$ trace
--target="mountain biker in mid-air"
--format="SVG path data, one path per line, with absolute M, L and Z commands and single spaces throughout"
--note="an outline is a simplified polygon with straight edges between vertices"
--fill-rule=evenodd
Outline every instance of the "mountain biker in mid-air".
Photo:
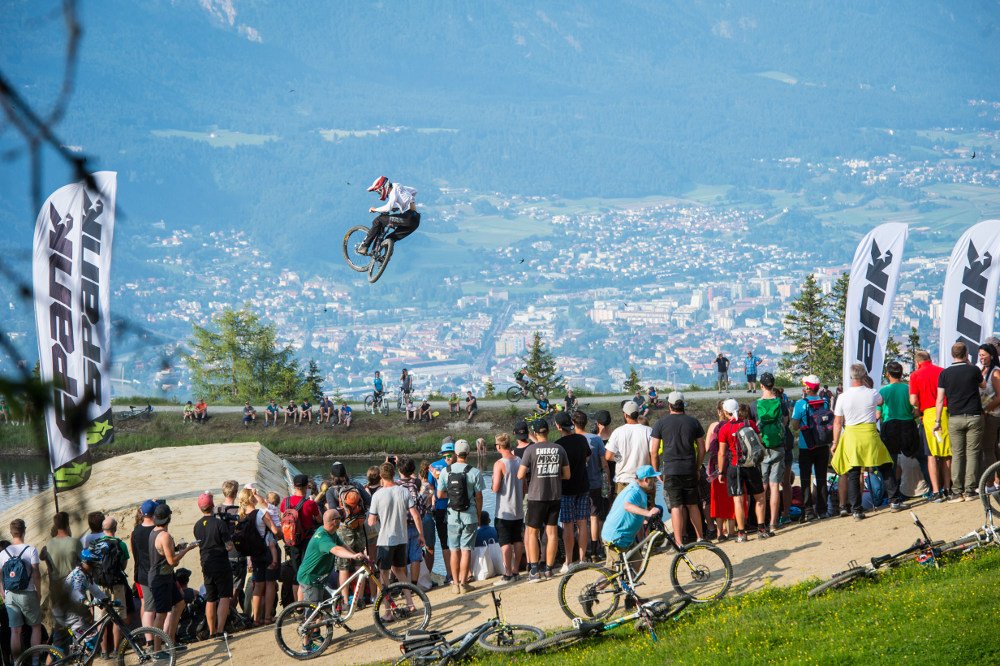
M 387 201 L 383 206 L 370 208 L 369 213 L 381 213 L 373 221 L 365 239 L 357 250 L 358 254 L 369 255 L 372 242 L 379 236 L 385 225 L 390 224 L 395 225 L 394 240 L 401 240 L 416 230 L 420 222 L 420 215 L 417 211 L 414 198 L 417 192 L 414 188 L 390 182 L 386 176 L 379 176 L 366 191 L 378 193 L 381 201 Z
M 522 389 L 526 393 L 529 391 L 533 377 L 528 373 L 528 368 L 525 366 L 514 373 L 514 380 Z

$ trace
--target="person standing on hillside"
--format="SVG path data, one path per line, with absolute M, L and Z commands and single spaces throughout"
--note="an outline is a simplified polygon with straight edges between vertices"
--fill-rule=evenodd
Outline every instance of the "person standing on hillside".
M 513 453 L 509 435 L 502 433 L 495 438 L 496 447 L 500 457 L 493 466 L 492 489 L 496 498 L 496 506 L 494 522 L 502 555 L 504 566 L 501 580 L 496 585 L 512 582 L 518 580 L 520 563 L 524 553 L 523 533 L 524 529 L 524 514 L 523 510 L 524 482 L 518 478 L 518 472 L 521 462 Z
M 199 496 L 197 503 L 202 516 L 194 525 L 193 532 L 199 546 L 199 553 L 205 588 L 205 616 L 210 638 L 216 637 L 225 632 L 232 596 L 233 572 L 230 563 L 230 554 L 235 551 L 229 526 L 215 514 L 214 497 L 209 491 Z
M 909 386 L 902 381 L 903 367 L 898 361 L 891 361 L 885 365 L 889 383 L 878 390 L 883 402 L 877 409 L 881 423 L 880 436 L 893 462 L 893 475 L 898 467 L 898 458 L 900 454 L 916 458 L 921 446 L 915 419 L 915 409 L 909 402 Z M 897 493 L 889 500 L 893 504 L 904 509 L 902 493 L 897 486 Z
M 720 350 L 714 362 L 717 370 L 717 380 L 718 392 L 721 393 L 724 391 L 729 392 L 729 371 L 730 361 Z
M 812 425 L 812 415 L 819 410 L 830 410 L 829 403 L 826 399 L 819 396 L 820 378 L 812 373 L 802 378 L 803 396 L 793 406 L 789 428 L 796 435 L 799 452 L 799 469 L 802 492 L 802 523 L 814 518 L 824 518 L 829 516 L 827 502 L 827 472 L 830 456 L 830 445 L 820 444 L 807 437 L 806 432 Z M 816 480 L 814 493 L 812 479 Z
M 572 418 L 568 413 L 561 411 L 555 415 L 555 420 L 560 436 L 556 441 L 557 445 L 562 447 L 566 453 L 570 469 L 570 478 L 562 481 L 562 492 L 560 508 L 560 521 L 563 526 L 563 538 L 565 550 L 565 562 L 561 573 L 566 573 L 570 565 L 577 561 L 583 561 L 590 548 L 590 479 L 588 473 L 588 464 L 591 453 L 590 446 L 585 435 L 576 434 Z
M 454 444 L 457 460 L 445 468 L 440 474 L 437 493 L 439 497 L 447 498 L 448 506 L 447 512 L 448 544 L 451 554 L 451 570 L 454 577 L 454 591 L 459 595 L 470 590 L 468 583 L 472 552 L 482 509 L 484 483 L 481 471 L 467 462 L 471 447 L 466 440 L 460 439 Z
M 389 583 L 390 570 L 399 582 L 410 583 L 410 574 L 407 567 L 408 534 L 407 517 L 411 517 L 419 532 L 418 542 L 420 546 L 424 545 L 421 519 L 408 489 L 398 485 L 394 482 L 395 466 L 387 461 L 379 467 L 379 472 L 381 487 L 372 497 L 368 520 L 370 526 L 380 525 L 377 540 L 377 560 L 382 585 L 386 587 Z M 408 609 L 413 610 L 413 602 L 406 590 Z
M 297 574 L 308 540 L 322 520 L 322 514 L 316 502 L 309 497 L 308 490 L 310 478 L 305 474 L 297 474 L 293 479 L 293 485 L 292 494 L 281 501 L 278 508 L 281 516 L 279 520 L 283 531 L 286 526 L 286 515 L 291 516 L 293 511 L 297 513 L 297 524 L 295 531 L 299 533 L 300 539 L 293 546 L 290 541 L 288 533 L 283 534 L 285 543 L 285 558 L 291 567 L 293 575 Z M 297 600 L 302 600 L 297 582 L 293 587 L 293 592 Z
M 744 496 L 749 495 L 753 497 L 755 514 L 758 526 L 758 539 L 765 539 L 771 536 L 767 529 L 765 521 L 765 490 L 759 466 L 745 467 L 740 464 L 740 445 L 737 434 L 741 428 L 748 427 L 759 433 L 757 425 L 750 417 L 750 409 L 745 405 L 740 405 L 735 399 L 727 399 L 723 404 L 723 409 L 730 420 L 721 425 L 719 431 L 719 468 L 725 470 L 728 494 L 733 500 L 737 526 L 737 543 L 746 542 L 746 512 Z
M 762 363 L 762 359 L 753 354 L 753 350 L 748 350 L 743 362 L 749 393 L 753 393 L 756 389 L 758 366 Z
M 918 368 L 911 373 L 909 383 L 910 403 L 920 411 L 929 454 L 927 458 L 928 471 L 935 502 L 945 502 L 951 494 L 952 480 L 952 453 L 948 427 L 949 410 L 946 397 L 939 410 L 937 408 L 938 380 L 943 369 L 931 362 L 930 354 L 924 350 L 918 350 L 915 355 Z M 942 428 L 936 428 L 938 420 Z
M 441 486 L 437 483 L 441 472 L 454 461 L 455 455 L 454 441 L 450 436 L 443 439 L 440 451 L 442 458 L 430 464 L 427 480 L 433 486 L 435 501 L 433 508 L 433 515 L 446 573 L 445 585 L 453 582 L 453 572 L 451 568 L 451 556 L 448 544 L 447 529 L 447 498 L 440 498 L 437 493 Z
M 367 236 L 357 250 L 359 254 L 366 255 L 370 253 L 370 247 L 374 239 L 378 237 L 385 225 L 395 225 L 396 229 L 393 236 L 396 240 L 400 240 L 413 233 L 419 227 L 421 216 L 416 210 L 415 197 L 417 193 L 416 189 L 396 183 L 392 183 L 386 176 L 379 176 L 366 191 L 378 193 L 381 201 L 387 201 L 383 206 L 370 208 L 369 213 L 381 213 L 373 221 Z
M 1000 443 L 1000 360 L 996 346 L 988 342 L 981 345 L 978 350 L 979 367 L 985 385 L 980 391 L 983 410 L 984 429 L 982 451 L 982 469 L 986 469 L 998 460 L 998 443 Z M 986 484 L 988 488 L 994 488 L 997 479 L 989 479 Z
M 703 525 L 698 484 L 698 473 L 701 467 L 705 432 L 700 422 L 685 413 L 684 394 L 678 391 L 672 391 L 667 398 L 668 413 L 657 420 L 651 429 L 650 452 L 653 470 L 663 472 L 664 494 L 669 502 L 674 537 L 678 547 L 682 547 L 688 518 L 694 528 L 697 540 L 702 540 Z
M 761 464 L 761 472 L 768 498 L 770 513 L 769 533 L 773 534 L 778 527 L 781 510 L 781 486 L 785 476 L 785 442 L 786 422 L 782 412 L 781 400 L 775 392 L 775 380 L 772 373 L 766 372 L 760 376 L 762 395 L 757 401 L 757 422 L 765 449 L 765 454 Z M 784 517 L 788 517 L 789 506 L 784 508 Z
M 558 552 L 558 523 L 561 504 L 562 480 L 570 478 L 569 461 L 565 450 L 557 444 L 548 442 L 549 427 L 543 419 L 532 424 L 534 443 L 527 448 L 518 471 L 518 478 L 527 482 L 527 506 L 525 514 L 525 543 L 529 568 L 528 583 L 535 583 L 554 576 L 552 569 Z M 546 538 L 545 564 L 541 564 L 541 532 L 544 528 Z
M 591 452 L 587 464 L 590 506 L 590 547 L 585 556 L 593 561 L 598 561 L 601 541 L 598 537 L 601 532 L 602 525 L 607 515 L 609 503 L 605 493 L 606 485 L 610 484 L 611 479 L 608 468 L 608 463 L 605 457 L 606 451 L 604 442 L 599 435 L 592 433 L 587 433 L 585 429 L 588 422 L 588 416 L 583 411 L 576 411 L 571 415 L 576 434 L 584 436 L 587 440 Z
M 31 628 L 29 645 L 34 646 L 41 642 L 42 618 L 40 600 L 40 557 L 36 548 L 25 543 L 26 525 L 22 519 L 15 519 L 10 524 L 11 545 L 0 552 L 0 570 L 7 569 L 13 572 L 14 566 L 6 566 L 9 561 L 19 558 L 22 575 L 16 578 L 0 576 L 0 589 L 2 589 L 5 609 L 9 621 L 12 657 L 16 659 L 22 651 L 22 628 L 26 626 Z
M 636 470 L 640 467 L 650 464 L 650 446 L 651 428 L 638 423 L 639 407 L 634 401 L 626 401 L 621 408 L 626 423 L 614 430 L 607 444 L 605 456 L 607 460 L 615 462 L 615 482 L 616 492 L 620 492 L 635 479 Z M 655 502 L 655 487 L 653 493 L 647 506 L 653 506 Z
M 103 553 L 101 570 L 106 573 L 97 575 L 98 582 L 107 596 L 121 603 L 122 609 L 119 613 L 128 624 L 132 609 L 132 601 L 125 572 L 125 566 L 130 557 L 126 544 L 116 536 L 118 525 L 117 520 L 111 516 L 106 516 L 102 524 L 102 537 L 94 542 L 91 547 L 94 552 Z M 115 651 L 117 646 L 121 644 L 122 632 L 118 626 L 113 626 L 111 631 L 106 631 L 102 639 L 100 652 L 107 660 Z M 117 551 L 118 566 L 111 570 L 116 555 L 111 554 L 112 549 Z M 98 611 L 103 617 L 104 611 Z
M 53 536 L 41 551 L 40 558 L 46 562 L 49 576 L 49 600 L 53 613 L 56 617 L 52 638 L 53 643 L 56 647 L 65 648 L 69 647 L 69 637 L 64 626 L 58 622 L 67 601 L 62 582 L 78 564 L 83 549 L 80 541 L 72 537 L 69 516 L 67 512 L 57 512 L 53 519 Z
M 956 494 L 954 501 L 959 502 L 974 498 L 978 490 L 979 477 L 981 470 L 981 451 L 983 431 L 983 410 L 979 392 L 986 387 L 981 372 L 969 362 L 969 352 L 964 342 L 956 342 L 951 349 L 952 364 L 939 374 L 935 411 L 935 436 L 942 436 L 942 414 L 946 400 L 949 407 L 947 430 L 952 450 L 952 486 Z
M 164 630 L 172 640 L 176 640 L 177 628 L 185 602 L 176 580 L 175 569 L 185 555 L 197 546 L 193 544 L 187 544 L 180 548 L 176 545 L 173 536 L 168 532 L 173 510 L 165 503 L 157 506 L 153 514 L 154 529 L 149 536 L 149 561 L 148 583 L 152 598 L 155 617 L 152 626 Z

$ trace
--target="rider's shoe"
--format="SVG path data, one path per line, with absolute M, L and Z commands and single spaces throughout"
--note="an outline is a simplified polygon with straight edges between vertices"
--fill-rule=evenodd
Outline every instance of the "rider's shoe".
M 357 254 L 365 256 L 370 256 L 369 249 L 370 248 L 365 247 L 361 247 L 359 246 L 356 250 Z

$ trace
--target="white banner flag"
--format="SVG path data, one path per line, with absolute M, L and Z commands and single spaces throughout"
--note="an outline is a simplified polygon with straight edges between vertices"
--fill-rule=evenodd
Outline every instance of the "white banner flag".
M 88 447 L 111 440 L 112 434 L 109 364 L 110 360 L 110 297 L 109 274 L 115 216 L 116 172 L 97 172 L 93 177 L 97 190 L 91 190 L 82 182 L 61 187 L 46 200 L 36 220 L 33 261 L 34 302 L 42 381 L 54 383 L 53 402 L 45 411 L 50 461 L 59 491 L 84 483 L 89 473 Z
M 975 225 L 964 233 L 953 250 L 946 274 L 942 299 L 939 358 L 941 366 L 946 367 L 951 364 L 951 346 L 958 341 L 965 342 L 973 359 L 980 344 L 994 332 L 994 317 L 998 289 L 1000 285 L 1000 220 L 986 220 Z
M 849 367 L 855 363 L 863 363 L 876 386 L 880 386 L 893 308 L 908 230 L 905 223 L 888 223 L 879 226 L 868 233 L 858 246 L 853 260 L 847 296 L 845 320 L 843 371 L 843 385 L 845 389 L 850 386 Z

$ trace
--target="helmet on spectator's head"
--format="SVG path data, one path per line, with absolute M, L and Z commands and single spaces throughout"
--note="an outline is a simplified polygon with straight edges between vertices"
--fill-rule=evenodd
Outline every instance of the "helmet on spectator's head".
M 103 552 L 86 548 L 80 554 L 80 558 L 81 562 L 89 564 L 95 564 L 100 563 L 103 559 Z
M 386 176 L 379 176 L 368 189 L 369 192 L 377 192 L 381 200 L 384 201 L 388 198 L 389 190 L 391 186 L 391 183 Z

